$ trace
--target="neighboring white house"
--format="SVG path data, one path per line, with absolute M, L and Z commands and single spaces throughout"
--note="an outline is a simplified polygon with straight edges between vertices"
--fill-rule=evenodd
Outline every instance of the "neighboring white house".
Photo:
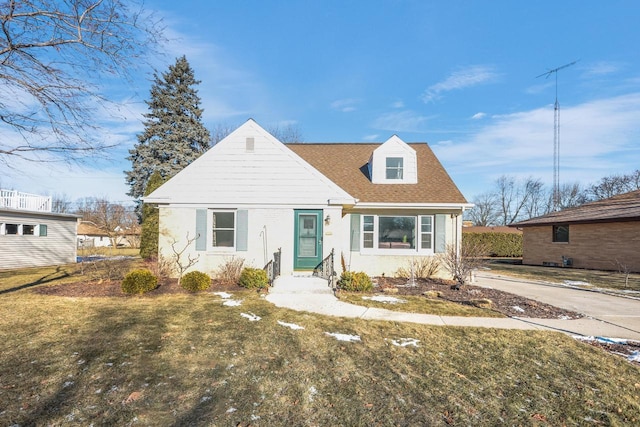
M 78 248 L 89 248 L 112 247 L 112 240 L 108 233 L 94 224 L 88 221 L 80 221 L 78 226 L 77 239 Z M 140 233 L 140 226 L 136 226 L 125 229 L 121 227 L 117 227 L 112 234 L 114 240 L 117 247 L 139 247 Z
M 248 121 L 144 199 L 146 203 L 158 204 L 160 213 L 159 255 L 170 258 L 173 253 L 172 246 L 179 250 L 188 247 L 183 256 L 200 257 L 192 269 L 212 273 L 233 257 L 242 257 L 248 265 L 263 267 L 274 252 L 282 248 L 281 274 L 285 275 L 300 271 L 311 271 L 334 249 L 336 257 L 335 267 L 340 273 L 342 260 L 348 270 L 366 272 L 370 275 L 393 275 L 397 269 L 416 257 L 431 257 L 446 250 L 447 245 L 459 245 L 461 240 L 462 212 L 470 206 L 426 143 L 407 144 L 395 135 L 382 144 L 283 144 L 252 120 Z M 196 239 L 188 246 L 188 239 Z
M 51 198 L 8 190 L 0 190 L 0 269 L 10 269 L 64 264 L 76 262 L 76 237 L 78 216 L 66 214 L 51 213 Z

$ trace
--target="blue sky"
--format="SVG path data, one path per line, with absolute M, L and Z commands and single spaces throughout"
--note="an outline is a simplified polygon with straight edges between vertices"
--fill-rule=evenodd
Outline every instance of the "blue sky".
M 578 59 L 578 63 L 558 73 L 558 96 L 561 107 L 560 183 L 578 182 L 588 185 L 607 175 L 630 172 L 640 167 L 640 1 L 330 1 L 191 1 L 147 0 L 145 6 L 164 18 L 169 42 L 163 46 L 165 56 L 154 61 L 160 73 L 184 53 L 202 82 L 199 87 L 206 127 L 241 124 L 251 117 L 264 127 L 295 125 L 308 142 L 382 142 L 394 134 L 408 142 L 428 142 L 468 200 L 489 189 L 500 175 L 539 178 L 549 186 L 553 179 L 553 104 L 555 100 L 555 79 L 535 76 Z M 73 200 L 80 197 L 106 197 L 113 201 L 128 201 L 123 171 L 131 168 L 125 158 L 140 132 L 153 69 L 141 74 L 133 89 L 105 85 L 105 90 L 123 103 L 116 118 L 104 115 L 105 138 L 121 145 L 110 152 L 110 162 L 88 160 L 84 166 L 32 167 L 24 173 L 1 177 L 0 186 L 42 194 L 64 193 Z

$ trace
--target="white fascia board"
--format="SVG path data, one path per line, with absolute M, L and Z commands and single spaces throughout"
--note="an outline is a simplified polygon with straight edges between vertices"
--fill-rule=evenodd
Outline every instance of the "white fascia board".
M 328 205 L 333 206 L 337 205 L 340 206 L 353 206 L 357 204 L 358 203 L 358 199 L 353 198 L 350 198 L 346 199 L 329 199 L 328 201 Z
M 160 205 L 159 207 L 177 209 L 257 209 L 322 209 L 330 206 L 326 204 L 256 204 L 220 203 L 214 203 L 187 203 L 183 204 L 175 203 L 169 203 Z
M 390 203 L 365 202 L 356 204 L 355 208 L 380 209 L 397 209 L 401 210 L 410 209 L 456 209 L 468 210 L 475 206 L 474 204 L 470 203 L 408 203 L 404 204 Z

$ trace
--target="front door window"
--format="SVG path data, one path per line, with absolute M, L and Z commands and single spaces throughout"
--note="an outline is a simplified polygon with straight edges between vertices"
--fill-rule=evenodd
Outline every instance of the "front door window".
M 317 214 L 310 215 L 300 214 L 298 224 L 299 228 L 298 233 L 299 238 L 298 247 L 298 257 L 317 257 Z

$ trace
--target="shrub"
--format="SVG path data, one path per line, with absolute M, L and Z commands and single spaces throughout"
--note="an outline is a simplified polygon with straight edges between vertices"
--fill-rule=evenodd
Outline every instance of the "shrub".
M 230 257 L 232 258 L 226 260 L 224 264 L 220 266 L 216 274 L 216 279 L 222 283 L 226 285 L 233 284 L 238 284 L 240 279 L 241 274 L 243 270 L 244 262 L 243 258 Z
M 123 292 L 129 294 L 143 294 L 157 288 L 158 284 L 158 279 L 150 270 L 144 269 L 138 269 L 130 272 L 124 277 L 121 286 Z
M 339 279 L 337 284 L 339 288 L 346 291 L 359 292 L 364 292 L 369 291 L 373 288 L 372 282 L 370 278 L 366 273 L 362 272 L 356 272 L 344 271 Z
M 494 232 L 478 233 L 472 232 L 470 233 L 463 233 L 462 238 L 463 242 L 467 241 L 471 244 L 479 244 L 486 245 L 488 249 L 488 253 L 485 255 L 496 257 L 522 257 L 523 251 L 523 235 L 518 233 L 500 233 Z
M 411 264 L 413 261 L 413 266 L 414 278 L 428 279 L 435 275 L 440 267 L 440 258 L 433 256 L 428 257 L 421 257 L 414 260 L 407 260 L 407 267 L 399 267 L 395 274 L 398 277 L 408 279 L 411 277 Z
M 181 287 L 191 292 L 198 292 L 206 290 L 211 286 L 211 277 L 205 273 L 198 271 L 193 271 L 184 275 L 181 280 Z
M 266 272 L 262 269 L 252 268 L 248 267 L 243 269 L 240 275 L 239 282 L 240 286 L 250 289 L 259 289 L 268 287 L 268 277 Z

